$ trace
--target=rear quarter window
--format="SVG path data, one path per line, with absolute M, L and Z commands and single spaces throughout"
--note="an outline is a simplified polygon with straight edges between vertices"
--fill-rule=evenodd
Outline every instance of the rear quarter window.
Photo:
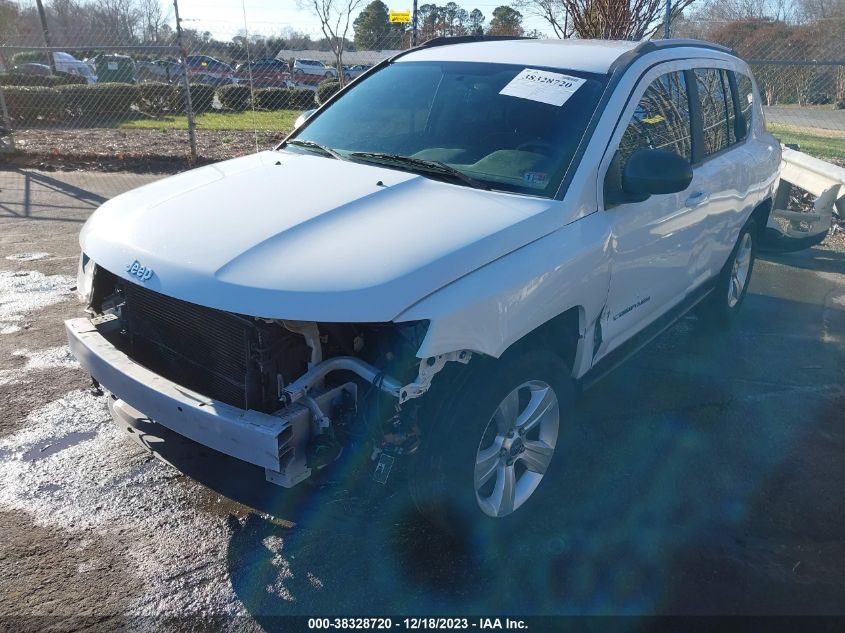
M 751 128 L 753 113 L 753 85 L 750 77 L 740 72 L 735 73 L 737 88 L 737 95 L 738 107 L 741 119 L 740 126 L 744 126 L 745 132 L 744 136 L 748 136 Z

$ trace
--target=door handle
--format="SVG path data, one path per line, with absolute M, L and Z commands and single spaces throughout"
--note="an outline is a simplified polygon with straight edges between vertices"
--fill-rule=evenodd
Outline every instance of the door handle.
M 686 206 L 696 206 L 706 202 L 709 196 L 700 190 L 689 195 L 685 202 Z

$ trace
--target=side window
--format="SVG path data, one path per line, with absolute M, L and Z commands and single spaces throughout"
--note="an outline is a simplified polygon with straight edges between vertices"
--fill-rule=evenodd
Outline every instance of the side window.
M 673 72 L 662 75 L 651 84 L 643 95 L 620 142 L 618 153 L 619 166 L 623 167 L 629 158 L 635 151 L 646 148 L 670 150 L 691 161 L 692 155 L 690 116 L 688 94 L 684 74 L 680 72 Z
M 741 133 L 737 136 L 738 129 L 736 123 L 736 112 L 733 93 L 730 88 L 730 84 L 728 75 L 728 71 L 723 70 L 719 71 L 722 79 L 722 88 L 726 98 L 726 102 L 728 126 L 728 136 L 729 144 L 734 144 L 743 137 Z
M 726 148 L 736 142 L 736 137 L 733 116 L 733 106 L 726 74 L 717 68 L 695 69 L 703 126 L 703 157 L 705 158 Z
M 738 94 L 737 99 L 741 116 L 741 124 L 740 129 L 744 123 L 745 132 L 743 138 L 750 133 L 753 109 L 753 95 L 752 80 L 746 75 L 739 72 L 735 73 Z

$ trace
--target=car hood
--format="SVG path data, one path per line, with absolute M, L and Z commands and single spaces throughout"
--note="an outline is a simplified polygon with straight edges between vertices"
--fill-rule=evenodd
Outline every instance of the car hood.
M 130 281 L 189 302 L 248 315 L 297 320 L 387 322 L 424 297 L 464 275 L 560 227 L 565 220 L 558 212 L 560 203 L 544 199 L 479 190 L 438 181 L 396 170 L 288 151 L 260 153 L 192 170 L 127 192 L 104 203 L 83 228 L 80 240 L 83 251 L 102 267 Z M 132 263 L 136 273 L 142 265 L 148 274 L 133 274 Z

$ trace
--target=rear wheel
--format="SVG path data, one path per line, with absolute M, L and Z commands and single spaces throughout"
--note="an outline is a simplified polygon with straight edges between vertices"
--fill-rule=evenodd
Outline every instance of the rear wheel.
M 707 324 L 719 327 L 727 327 L 733 322 L 746 296 L 752 273 L 756 254 L 758 232 L 756 223 L 750 219 L 743 229 L 728 261 L 719 276 L 714 290 L 700 306 L 698 310 L 699 317 Z
M 568 370 L 563 361 L 551 352 L 531 351 L 485 364 L 475 372 L 468 370 L 463 380 L 445 380 L 452 395 L 433 394 L 440 402 L 430 419 L 423 444 L 415 463 L 410 483 L 412 497 L 419 511 L 428 519 L 450 532 L 505 530 L 520 524 L 543 506 L 543 501 L 554 488 L 555 456 L 560 450 L 562 428 L 571 414 L 574 392 Z

